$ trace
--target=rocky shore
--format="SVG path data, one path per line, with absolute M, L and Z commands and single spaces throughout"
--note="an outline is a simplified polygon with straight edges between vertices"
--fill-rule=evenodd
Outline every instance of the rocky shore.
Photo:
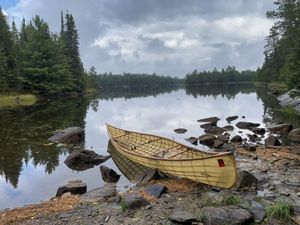
M 259 147 L 254 151 L 249 151 L 241 145 L 236 144 L 236 157 L 240 174 L 240 178 L 236 188 L 229 190 L 218 189 L 183 179 L 153 179 L 145 183 L 138 184 L 129 191 L 124 193 L 117 193 L 115 184 L 107 183 L 104 187 L 79 195 L 72 195 L 68 193 L 44 203 L 6 211 L 0 212 L 0 224 L 113 224 L 203 224 L 207 225 L 234 224 L 300 224 L 300 145 L 289 147 Z
M 81 170 L 91 168 L 99 165 L 111 157 L 124 175 L 136 185 L 124 192 L 118 192 L 116 185 L 121 175 L 103 165 L 98 168 L 106 185 L 86 193 L 87 184 L 80 180 L 72 181 L 58 188 L 56 196 L 47 202 L 11 210 L 0 211 L 0 224 L 21 224 L 25 225 L 38 224 L 109 224 L 113 225 L 120 224 L 152 225 L 157 224 L 165 225 L 188 224 L 221 225 L 274 224 L 295 225 L 300 223 L 300 131 L 287 124 L 270 125 L 266 128 L 260 126 L 260 124 L 247 121 L 242 116 L 239 122 L 232 124 L 239 116 L 230 116 L 226 118 L 228 125 L 221 127 L 217 125 L 220 119 L 216 117 L 202 119 L 198 121 L 205 134 L 198 137 L 187 137 L 187 141 L 194 145 L 201 144 L 208 146 L 216 151 L 233 151 L 236 159 L 239 176 L 236 186 L 229 190 L 208 186 L 188 180 L 167 176 L 155 170 L 150 170 L 128 161 L 111 149 L 108 151 L 111 156 L 99 156 L 95 152 L 87 150 L 76 150 L 67 157 L 65 163 L 69 168 Z M 69 128 L 58 133 L 53 140 L 57 142 L 68 140 L 77 141 L 83 138 L 82 130 L 78 128 Z M 186 131 L 183 127 L 173 131 L 183 136 Z M 285 145 L 283 140 L 288 137 L 292 142 Z M 125 166 L 129 164 L 129 171 Z

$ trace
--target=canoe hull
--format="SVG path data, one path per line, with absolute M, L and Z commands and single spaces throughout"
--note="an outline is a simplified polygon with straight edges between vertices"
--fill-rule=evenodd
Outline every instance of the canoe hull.
M 112 138 L 108 127 L 108 132 L 111 139 L 111 142 L 116 149 L 121 154 L 135 162 L 151 168 L 157 169 L 163 172 L 168 173 L 180 177 L 188 178 L 189 179 L 206 184 L 223 188 L 230 188 L 235 185 L 237 176 L 235 159 L 233 153 L 220 154 L 216 154 L 212 156 L 204 158 L 184 159 L 179 160 L 161 159 L 155 159 L 137 155 L 139 154 L 132 154 L 128 149 L 121 146 Z

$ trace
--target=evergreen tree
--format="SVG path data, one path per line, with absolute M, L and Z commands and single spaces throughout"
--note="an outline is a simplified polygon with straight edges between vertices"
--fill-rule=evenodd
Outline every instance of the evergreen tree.
M 71 75 L 73 84 L 74 84 L 74 91 L 80 92 L 83 91 L 84 85 L 84 71 L 79 52 L 79 39 L 76 27 L 75 22 L 72 15 L 68 13 L 66 15 L 66 19 L 65 26 L 63 27 L 62 25 L 63 38 L 62 36 L 64 43 L 64 51 L 65 55 L 67 58 Z M 65 27 L 65 32 L 63 28 L 64 28 Z

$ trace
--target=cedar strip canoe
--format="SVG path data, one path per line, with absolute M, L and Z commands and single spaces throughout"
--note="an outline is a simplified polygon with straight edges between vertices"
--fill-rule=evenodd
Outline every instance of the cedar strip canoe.
M 107 130 L 112 144 L 122 155 L 137 163 L 141 164 L 147 167 L 159 169 L 160 171 L 180 177 L 188 178 L 195 181 L 222 188 L 230 188 L 234 186 L 236 182 L 237 174 L 236 164 L 234 156 L 232 152 L 216 153 L 210 153 L 198 150 L 184 145 L 172 140 L 154 135 L 146 134 L 120 129 L 108 124 L 107 125 Z

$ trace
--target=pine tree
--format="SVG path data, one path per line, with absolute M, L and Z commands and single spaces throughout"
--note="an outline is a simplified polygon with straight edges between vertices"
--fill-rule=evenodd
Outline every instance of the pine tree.
M 67 12 L 66 17 L 65 28 L 63 40 L 64 42 L 64 51 L 65 55 L 67 58 L 69 66 L 73 84 L 74 84 L 74 91 L 81 92 L 83 91 L 84 85 L 84 71 L 79 52 L 79 43 L 78 39 L 79 39 L 76 27 L 75 22 L 72 15 L 68 13 Z

